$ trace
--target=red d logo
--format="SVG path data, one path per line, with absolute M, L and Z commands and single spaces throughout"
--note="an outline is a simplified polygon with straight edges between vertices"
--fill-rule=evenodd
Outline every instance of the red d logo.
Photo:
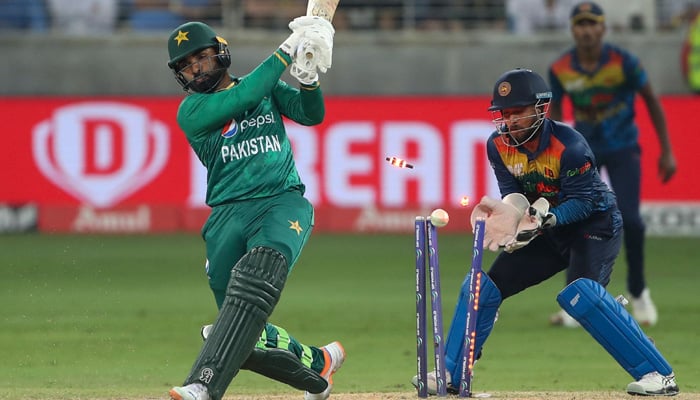
M 33 128 L 33 157 L 40 171 L 55 184 L 85 202 L 98 207 L 109 207 L 136 191 L 155 178 L 166 164 L 170 146 L 168 128 L 163 122 L 152 120 L 145 109 L 124 103 L 109 102 L 88 102 L 69 105 L 56 110 L 51 119 L 43 121 Z

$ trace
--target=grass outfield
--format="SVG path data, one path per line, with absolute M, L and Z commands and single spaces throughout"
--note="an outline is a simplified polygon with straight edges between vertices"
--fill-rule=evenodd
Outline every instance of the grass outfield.
M 0 321 L 0 399 L 127 399 L 164 398 L 167 390 L 185 377 L 200 347 L 199 326 L 215 319 L 215 306 L 203 273 L 204 245 L 197 235 L 127 236 L 0 235 Z M 336 378 L 335 392 L 349 395 L 337 399 L 415 398 L 409 379 L 415 372 L 414 266 L 411 235 L 314 235 L 292 275 L 271 321 L 284 327 L 305 343 L 319 345 L 341 339 L 349 357 Z M 547 326 L 548 315 L 558 309 L 555 298 L 564 283 L 561 275 L 506 301 L 476 370 L 475 392 L 492 392 L 501 398 L 531 398 L 513 393 L 547 393 L 548 398 L 591 398 L 579 393 L 622 394 L 630 378 L 582 329 L 558 329 Z M 659 326 L 647 329 L 674 368 L 684 399 L 700 398 L 700 294 L 700 250 L 698 238 L 648 238 L 647 277 L 660 314 Z M 449 325 L 458 289 L 469 264 L 471 238 L 466 235 L 441 235 L 440 254 L 445 322 Z M 301 398 L 297 392 L 243 370 L 227 392 L 232 400 L 279 393 L 282 398 Z M 624 293 L 625 263 L 620 262 L 609 289 L 614 294 Z M 494 257 L 490 252 L 485 259 L 486 267 Z

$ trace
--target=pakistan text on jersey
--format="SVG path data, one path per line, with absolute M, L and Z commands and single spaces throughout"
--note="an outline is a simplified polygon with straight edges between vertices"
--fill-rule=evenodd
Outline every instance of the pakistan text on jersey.
M 237 160 L 255 155 L 259 153 L 276 152 L 281 152 L 281 146 L 280 141 L 277 135 L 273 135 L 269 136 L 261 136 L 229 145 L 221 146 L 221 153 L 222 159 L 225 163 L 230 161 Z

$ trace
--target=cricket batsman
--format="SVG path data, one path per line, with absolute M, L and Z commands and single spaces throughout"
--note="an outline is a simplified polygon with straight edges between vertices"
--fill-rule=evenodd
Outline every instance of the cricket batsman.
M 584 137 L 572 127 L 546 118 L 552 93 L 541 76 L 529 69 L 515 69 L 504 73 L 495 83 L 490 108 L 496 129 L 487 140 L 487 155 L 497 180 L 503 200 L 484 197 L 472 212 L 472 227 L 477 218 L 485 220 L 484 247 L 494 251 L 502 250 L 482 279 L 476 323 L 475 353 L 477 358 L 494 325 L 498 309 L 504 300 L 555 275 L 569 267 L 578 277 L 560 292 L 557 298 L 559 305 L 585 328 L 590 334 L 635 380 L 627 386 L 627 393 L 635 395 L 677 395 L 679 391 L 672 368 L 630 314 L 606 290 L 622 242 L 622 219 L 613 193 L 601 179 L 598 173 L 594 156 Z M 470 276 L 466 275 L 446 341 L 446 357 L 447 379 L 454 391 L 460 386 Z M 428 375 L 428 391 L 435 394 L 437 385 L 434 373 Z
M 315 215 L 312 206 L 304 196 L 305 188 L 297 171 L 283 117 L 308 126 L 322 123 L 326 111 L 317 73 L 331 67 L 334 28 L 327 19 L 306 15 L 290 22 L 292 34 L 266 59 L 248 75 L 237 77 L 228 72 L 232 58 L 226 41 L 204 23 L 188 22 L 176 28 L 168 38 L 169 66 L 178 82 L 187 93 L 177 112 L 177 121 L 193 150 L 207 170 L 206 202 L 211 208 L 211 213 L 201 231 L 206 247 L 206 274 L 218 308 L 218 315 L 212 327 L 206 331 L 206 340 L 183 385 L 172 388 L 169 393 L 172 400 L 220 400 L 231 382 L 242 367 L 305 391 L 305 400 L 323 400 L 328 398 L 332 387 L 332 376 L 344 363 L 345 351 L 338 341 L 319 348 L 300 343 L 282 328 L 266 323 L 279 299 L 285 283 L 313 228 Z M 299 88 L 292 87 L 279 78 L 290 65 L 292 76 L 299 81 Z M 303 64 L 297 62 L 303 56 Z

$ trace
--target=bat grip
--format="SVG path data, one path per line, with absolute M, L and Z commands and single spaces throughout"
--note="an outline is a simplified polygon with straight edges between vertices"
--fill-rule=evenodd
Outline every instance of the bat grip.
M 313 49 L 307 49 L 305 53 L 305 54 L 307 60 L 312 60 L 315 56 L 315 51 L 314 53 Z

